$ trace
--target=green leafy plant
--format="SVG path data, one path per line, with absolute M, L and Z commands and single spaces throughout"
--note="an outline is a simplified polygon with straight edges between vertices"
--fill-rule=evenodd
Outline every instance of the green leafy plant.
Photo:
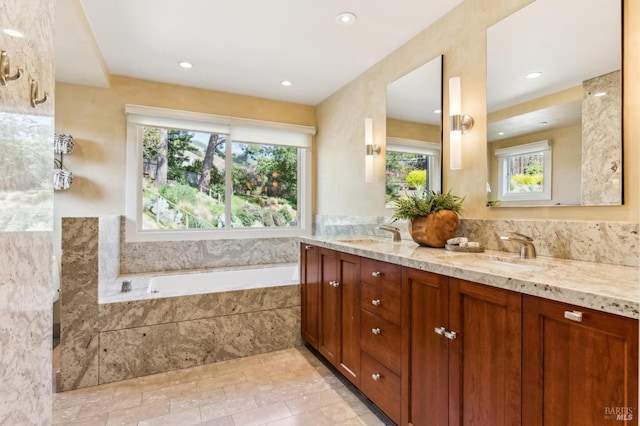
M 415 195 L 401 198 L 396 201 L 394 206 L 396 210 L 392 216 L 394 220 L 401 219 L 413 220 L 418 217 L 422 217 L 443 210 L 450 210 L 459 215 L 462 211 L 462 205 L 464 198 L 451 194 L 451 190 L 446 193 L 441 193 L 434 191 L 427 191 L 422 195 Z
M 427 175 L 426 170 L 413 170 L 409 172 L 405 178 L 406 183 L 408 184 L 410 188 L 425 188 L 427 183 Z

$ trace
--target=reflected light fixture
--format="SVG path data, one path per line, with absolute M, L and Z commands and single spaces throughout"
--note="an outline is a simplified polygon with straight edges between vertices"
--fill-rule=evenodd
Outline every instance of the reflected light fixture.
M 365 118 L 365 182 L 369 183 L 373 182 L 373 161 L 376 156 L 381 153 L 381 148 L 377 144 L 373 144 L 373 122 L 371 118 Z
M 461 109 L 461 82 L 460 77 L 451 77 L 449 80 L 449 96 L 450 122 L 450 136 L 449 140 L 450 152 L 450 169 L 455 170 L 461 168 L 462 158 L 462 135 L 468 133 L 473 126 L 473 120 L 471 116 L 462 114 Z

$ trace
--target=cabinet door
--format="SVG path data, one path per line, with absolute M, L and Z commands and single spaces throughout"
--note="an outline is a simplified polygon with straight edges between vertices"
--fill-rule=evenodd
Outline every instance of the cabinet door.
M 518 293 L 453 278 L 449 278 L 449 328 L 456 333 L 456 338 L 449 341 L 449 372 L 450 376 L 449 417 L 449 425 L 476 425 L 509 426 L 521 424 L 521 306 L 522 296 Z
M 408 356 L 403 356 L 402 392 L 403 398 L 402 411 L 402 424 L 439 426 L 448 424 L 448 376 L 448 340 L 443 336 L 435 332 L 435 328 L 448 327 L 448 277 L 413 269 L 403 268 L 403 286 L 402 291 L 403 305 L 410 318 L 403 321 L 403 341 L 405 347 L 409 346 Z
M 638 321 L 633 319 L 529 296 L 524 296 L 524 323 L 523 340 L 525 349 L 523 361 L 523 425 L 638 425 Z
M 338 253 L 332 250 L 320 248 L 319 252 L 320 294 L 320 310 L 319 325 L 318 348 L 319 352 L 330 362 L 335 366 L 337 366 L 339 343 L 339 325 L 338 320 L 340 296 L 340 289 L 336 284 L 338 281 L 337 270 L 338 258 Z
M 360 365 L 360 257 L 344 253 L 338 253 L 338 265 L 339 315 L 338 319 L 339 327 L 339 352 L 336 366 L 350 381 L 359 387 Z
M 300 270 L 301 292 L 301 330 L 302 338 L 309 344 L 318 350 L 319 317 L 320 301 L 320 276 L 319 247 L 302 243 L 300 246 Z

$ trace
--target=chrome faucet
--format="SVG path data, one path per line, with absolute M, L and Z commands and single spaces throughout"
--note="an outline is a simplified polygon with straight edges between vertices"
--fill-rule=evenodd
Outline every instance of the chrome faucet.
M 536 259 L 536 252 L 534 244 L 532 243 L 533 239 L 532 238 L 522 234 L 514 232 L 509 232 L 509 236 L 501 236 L 500 239 L 506 241 L 512 241 L 520 244 L 520 259 Z
M 399 228 L 393 226 L 387 225 L 380 225 L 378 229 L 391 232 L 393 234 L 392 238 L 393 242 L 400 242 L 401 240 L 401 236 L 399 230 Z

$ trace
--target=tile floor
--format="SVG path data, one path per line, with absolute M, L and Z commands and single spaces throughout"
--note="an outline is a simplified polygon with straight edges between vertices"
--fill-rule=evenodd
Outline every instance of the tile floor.
M 292 425 L 379 425 L 392 424 L 352 390 L 306 348 L 300 347 L 202 366 L 67 392 L 54 394 L 53 411 L 53 425 L 136 425 L 140 426 L 201 425 L 238 426 L 261 425 L 277 426 Z

